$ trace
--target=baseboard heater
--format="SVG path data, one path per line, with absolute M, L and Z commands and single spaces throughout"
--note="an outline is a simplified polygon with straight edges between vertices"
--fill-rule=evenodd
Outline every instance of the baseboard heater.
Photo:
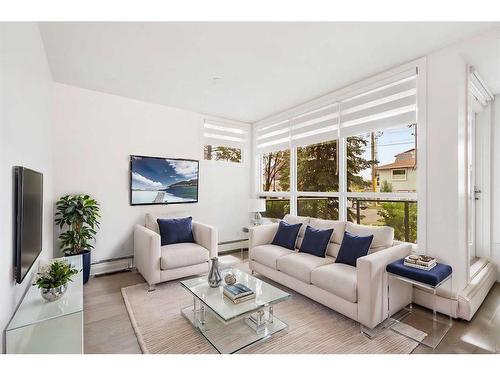
M 97 277 L 116 273 L 123 272 L 127 272 L 131 271 L 134 266 L 134 256 L 127 256 L 115 258 L 96 261 L 91 263 L 91 275 Z

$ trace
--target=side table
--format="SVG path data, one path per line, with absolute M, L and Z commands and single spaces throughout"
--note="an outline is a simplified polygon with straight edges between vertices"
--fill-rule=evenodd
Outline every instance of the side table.
M 453 301 L 450 297 L 450 313 L 448 322 L 444 322 L 438 318 L 436 310 L 437 292 L 438 288 L 442 287 L 445 283 L 449 283 L 449 295 L 452 296 L 452 270 L 451 266 L 439 263 L 432 269 L 428 271 L 407 266 L 404 265 L 404 258 L 387 265 L 386 271 L 388 279 L 387 281 L 388 317 L 391 329 L 396 332 L 434 349 L 441 341 L 452 325 L 453 305 Z M 390 289 L 391 279 L 396 279 L 431 291 L 433 296 L 433 317 L 431 323 L 422 315 L 415 312 L 411 302 L 408 310 L 403 312 L 402 316 L 393 319 L 390 315 Z M 416 329 L 415 325 L 423 326 L 423 329 Z

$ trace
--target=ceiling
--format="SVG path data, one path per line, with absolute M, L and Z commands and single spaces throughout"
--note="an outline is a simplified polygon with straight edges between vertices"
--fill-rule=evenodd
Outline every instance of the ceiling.
M 212 23 L 140 23 L 134 22 L 112 23 L 49 22 L 39 24 L 54 80 L 58 82 L 154 103 L 161 104 L 246 122 L 256 121 L 402 63 L 422 56 L 432 51 L 500 25 L 499 23 Z M 491 90 L 500 91 L 499 85 Z

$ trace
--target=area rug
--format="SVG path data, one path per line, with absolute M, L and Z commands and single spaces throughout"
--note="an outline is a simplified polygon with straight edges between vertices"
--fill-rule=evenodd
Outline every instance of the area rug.
M 288 328 L 266 340 L 243 350 L 238 353 L 315 354 L 345 354 L 349 353 L 384 354 L 408 354 L 417 346 L 416 342 L 387 329 L 378 334 L 375 338 L 371 339 L 362 334 L 358 323 L 330 309 L 276 283 L 262 276 L 263 280 L 288 291 L 293 296 L 288 300 L 278 304 L 274 307 L 275 316 L 288 323 Z M 216 351 L 197 330 L 180 313 L 180 309 L 192 304 L 192 298 L 180 285 L 178 280 L 158 285 L 156 290 L 148 293 L 145 284 L 130 286 L 122 289 L 123 298 L 140 346 L 143 353 L 160 354 L 199 354 L 216 353 Z M 236 267 L 248 272 L 248 267 L 245 262 Z

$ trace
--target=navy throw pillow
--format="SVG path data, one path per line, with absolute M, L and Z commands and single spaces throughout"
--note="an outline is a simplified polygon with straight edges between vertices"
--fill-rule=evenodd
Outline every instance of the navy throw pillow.
M 336 263 L 342 263 L 356 267 L 356 262 L 359 257 L 362 257 L 367 255 L 370 247 L 373 240 L 374 235 L 366 236 L 357 236 L 350 233 L 346 231 L 344 235 L 340 249 L 338 255 L 336 259 Z
M 284 247 L 294 251 L 297 236 L 300 229 L 302 225 L 301 223 L 295 224 L 289 224 L 283 221 L 282 220 L 279 224 L 278 230 L 271 244 Z
M 306 228 L 304 237 L 300 248 L 300 252 L 308 253 L 320 257 L 325 257 L 326 251 L 332 235 L 334 229 L 319 229 L 308 226 Z
M 172 219 L 156 219 L 159 227 L 161 239 L 161 246 L 173 244 L 178 243 L 184 243 L 188 242 L 193 243 L 194 239 L 192 229 L 192 217 L 186 217 L 188 218 Z

